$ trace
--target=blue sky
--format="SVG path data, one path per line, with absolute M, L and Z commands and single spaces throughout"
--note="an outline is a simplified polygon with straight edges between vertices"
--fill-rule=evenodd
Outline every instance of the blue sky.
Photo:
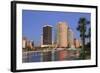
M 22 34 L 23 36 L 28 38 L 29 40 L 33 40 L 35 44 L 39 45 L 40 43 L 40 37 L 42 33 L 42 27 L 46 24 L 51 25 L 53 26 L 52 30 L 53 28 L 52 32 L 53 30 L 52 34 L 53 32 L 53 40 L 54 38 L 54 31 L 56 26 L 58 22 L 63 22 L 61 21 L 67 22 L 70 28 L 74 31 L 75 37 L 75 38 L 79 39 L 79 33 L 76 29 L 77 25 L 78 27 L 78 22 L 80 17 L 84 17 L 88 20 L 90 21 L 91 17 L 91 14 L 89 13 L 85 13 L 71 12 L 63 12 L 49 11 L 43 11 L 29 10 L 23 10 L 22 13 Z

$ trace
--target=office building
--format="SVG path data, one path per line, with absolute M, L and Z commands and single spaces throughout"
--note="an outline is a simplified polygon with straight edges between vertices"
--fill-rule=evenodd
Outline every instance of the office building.
M 74 45 L 74 35 L 73 31 L 69 28 L 68 29 L 68 47 L 72 48 L 76 47 Z
M 52 26 L 48 25 L 45 25 L 43 28 L 43 36 L 41 36 L 41 42 L 43 40 L 42 44 L 44 45 L 42 46 L 47 46 L 52 45 Z
M 61 48 L 62 47 L 63 48 L 68 47 L 68 40 L 67 42 L 68 38 L 68 35 L 67 37 L 68 31 L 68 24 L 65 23 L 67 22 L 59 22 L 57 25 L 57 36 L 56 34 L 57 38 L 57 41 L 56 39 L 57 43 L 57 47 Z

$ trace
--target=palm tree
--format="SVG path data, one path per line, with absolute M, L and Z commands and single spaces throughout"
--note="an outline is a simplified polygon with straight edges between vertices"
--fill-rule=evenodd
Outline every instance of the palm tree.
M 78 26 L 77 29 L 80 33 L 80 35 L 82 42 L 82 59 L 86 58 L 85 57 L 85 50 L 84 52 L 85 44 L 86 32 L 87 28 L 86 25 L 90 23 L 90 22 L 85 19 L 87 18 L 81 17 L 78 22 Z

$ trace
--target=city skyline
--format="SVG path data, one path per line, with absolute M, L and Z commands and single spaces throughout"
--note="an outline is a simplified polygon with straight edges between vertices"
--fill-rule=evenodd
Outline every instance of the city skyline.
M 49 46 L 53 47 L 66 48 L 70 47 L 71 48 L 75 48 L 75 47 L 79 48 L 81 44 L 80 40 L 75 38 L 74 36 L 74 32 L 71 30 L 66 22 L 59 22 L 57 25 L 55 31 L 56 29 L 55 34 L 55 41 L 52 40 L 52 26 L 48 25 L 43 26 L 43 33 L 42 31 L 43 34 L 41 36 L 41 42 L 39 43 L 42 43 L 38 46 L 37 47 L 51 47 Z M 23 44 L 23 48 L 29 48 L 29 46 L 32 50 L 35 46 L 36 47 L 36 45 L 34 45 L 34 41 L 32 40 L 27 39 L 27 37 L 23 37 L 22 40 L 23 38 L 22 42 L 23 40 L 22 46 Z M 76 46 L 77 44 L 78 46 L 79 47 Z
M 30 40 L 32 40 L 36 43 L 34 44 L 38 44 L 40 45 L 41 36 L 43 29 L 42 31 L 43 26 L 47 24 L 53 26 L 53 32 L 52 37 L 54 42 L 54 31 L 56 26 L 58 22 L 63 21 L 68 23 L 69 27 L 73 30 L 76 35 L 75 34 L 75 38 L 79 38 L 79 33 L 76 29 L 78 22 L 78 21 L 80 17 L 84 17 L 88 20 L 90 21 L 91 15 L 90 17 L 90 13 L 82 13 L 68 12 L 62 12 L 48 11 L 41 11 L 27 10 L 23 10 L 22 17 L 22 35 L 26 37 Z

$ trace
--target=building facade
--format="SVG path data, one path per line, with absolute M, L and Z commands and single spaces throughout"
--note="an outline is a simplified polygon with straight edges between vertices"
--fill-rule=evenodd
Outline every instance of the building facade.
M 23 50 L 33 50 L 34 48 L 34 43 L 31 39 L 31 41 L 24 37 L 22 39 L 22 46 Z
M 45 45 L 49 46 L 47 45 L 52 45 L 52 26 L 47 25 L 43 27 L 43 38 L 42 36 L 43 39 L 41 41 L 43 40 L 42 45 L 47 46 Z
M 68 47 L 73 48 L 75 47 L 74 42 L 74 33 L 69 27 L 68 30 Z
M 74 40 L 75 46 L 75 48 L 79 48 L 81 45 L 79 40 L 77 39 Z
M 56 39 L 57 43 L 57 47 L 62 48 L 68 47 L 68 40 L 67 42 L 68 38 L 68 35 L 67 37 L 68 31 L 68 24 L 67 24 L 64 22 L 59 22 L 57 25 L 57 36 L 56 34 L 57 38 L 57 41 Z
M 27 45 L 27 40 L 24 36 L 22 39 L 22 48 L 25 49 Z

